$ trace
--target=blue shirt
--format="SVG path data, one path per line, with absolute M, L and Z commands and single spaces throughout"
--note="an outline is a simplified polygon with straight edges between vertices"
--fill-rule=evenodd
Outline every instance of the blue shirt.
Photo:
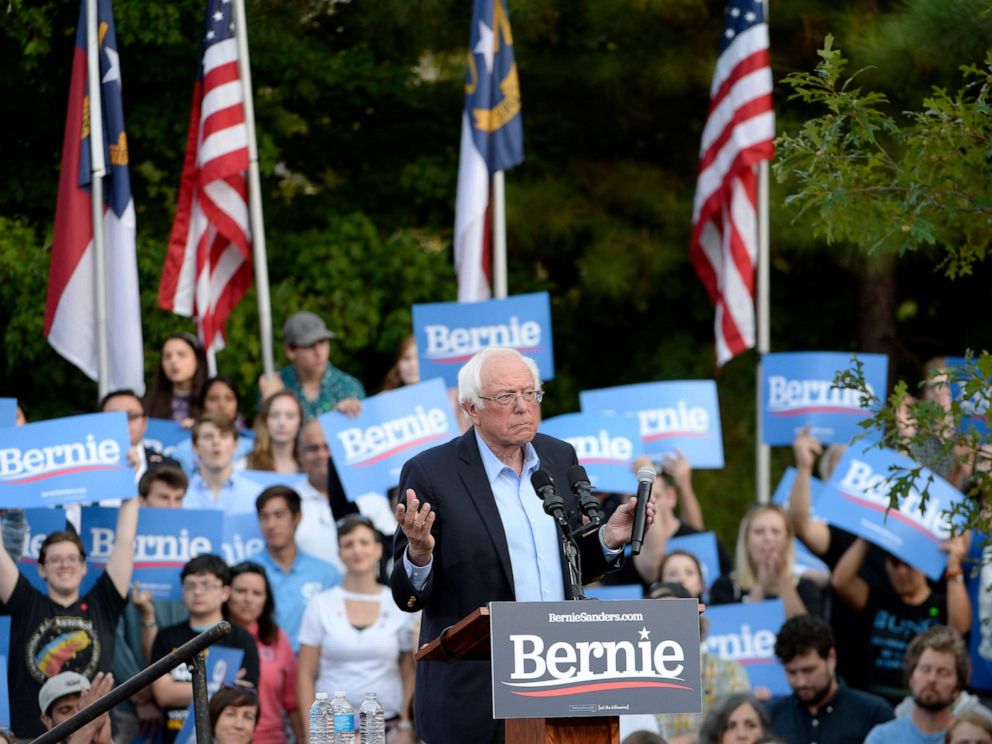
M 213 493 L 198 471 L 192 475 L 184 500 L 183 507 L 187 509 L 209 509 L 222 510 L 226 514 L 255 513 L 255 500 L 264 487 L 236 472 L 223 484 L 215 500 Z
M 925 734 L 919 730 L 909 717 L 901 717 L 880 725 L 872 729 L 865 740 L 865 744 L 940 744 L 944 743 L 945 731 L 932 734 Z
M 277 623 L 288 637 L 294 653 L 298 653 L 299 647 L 298 635 L 304 612 L 311 598 L 341 582 L 340 574 L 335 567 L 307 553 L 298 550 L 297 555 L 288 572 L 278 565 L 266 549 L 249 557 L 265 568 L 275 602 Z
M 560 601 L 566 599 L 561 564 L 558 533 L 554 519 L 543 511 L 543 501 L 537 496 L 531 483 L 531 474 L 540 468 L 540 460 L 531 443 L 523 444 L 523 465 L 519 477 L 514 469 L 501 462 L 475 429 L 475 434 L 486 475 L 492 489 L 505 533 L 512 569 L 515 597 L 517 601 Z

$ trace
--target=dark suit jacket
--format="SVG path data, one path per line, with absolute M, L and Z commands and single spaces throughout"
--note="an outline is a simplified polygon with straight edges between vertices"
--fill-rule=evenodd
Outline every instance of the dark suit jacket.
M 423 609 L 420 644 L 428 642 L 469 613 L 491 601 L 515 600 L 511 564 L 505 534 L 496 502 L 485 473 L 474 430 L 470 430 L 461 437 L 417 455 L 406 463 L 400 477 L 400 498 L 412 487 L 419 500 L 429 502 L 437 517 L 432 530 L 435 540 L 431 575 L 419 593 L 410 582 L 402 559 L 408 543 L 401 530 L 396 531 L 391 587 L 397 606 L 409 612 Z M 484 661 L 418 662 L 417 666 L 416 711 L 418 736 L 430 744 L 479 744 L 502 740 L 502 726 L 492 719 L 490 664 Z M 550 473 L 569 510 L 576 504 L 568 486 L 567 469 L 577 462 L 573 448 L 564 442 L 538 433 L 533 443 L 543 469 Z M 608 568 L 596 532 L 579 541 L 584 581 L 593 581 Z M 565 592 L 569 595 L 567 564 L 560 556 Z

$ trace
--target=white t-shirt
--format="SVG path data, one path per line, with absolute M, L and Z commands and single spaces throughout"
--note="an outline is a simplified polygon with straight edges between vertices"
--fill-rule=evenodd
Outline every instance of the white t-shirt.
M 341 575 L 345 574 L 346 569 L 339 555 L 336 525 L 327 497 L 312 486 L 309 482 L 305 480 L 295 488 L 301 497 L 301 521 L 296 531 L 295 540 L 298 548 L 335 566 Z M 328 694 L 333 698 L 333 690 Z
M 397 715 L 403 703 L 403 692 L 399 666 L 399 653 L 412 650 L 412 615 L 397 609 L 387 588 L 382 587 L 378 595 L 354 594 L 338 586 L 314 596 L 305 610 L 298 637 L 300 644 L 320 648 L 320 656 L 315 692 L 327 692 L 330 697 L 338 690 L 344 690 L 356 713 L 368 692 L 375 692 L 387 718 Z M 379 607 L 378 619 L 366 629 L 358 630 L 349 623 L 345 607 L 345 599 L 378 603 Z

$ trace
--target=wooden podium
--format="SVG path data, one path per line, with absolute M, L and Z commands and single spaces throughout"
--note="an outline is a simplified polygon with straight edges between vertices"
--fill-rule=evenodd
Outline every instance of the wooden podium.
M 599 716 L 595 717 L 506 719 L 505 724 L 505 739 L 508 744 L 619 744 L 619 719 L 615 716 Z M 488 607 L 480 607 L 421 648 L 416 655 L 417 662 L 426 661 L 456 663 L 461 660 L 490 660 L 490 620 Z

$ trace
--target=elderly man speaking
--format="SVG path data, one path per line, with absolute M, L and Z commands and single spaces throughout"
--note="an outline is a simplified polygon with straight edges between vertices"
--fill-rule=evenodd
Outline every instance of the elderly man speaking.
M 474 426 L 462 436 L 418 455 L 406 463 L 400 477 L 401 502 L 395 512 L 401 528 L 396 534 L 391 582 L 394 599 L 400 608 L 412 612 L 423 609 L 421 644 L 428 641 L 472 611 L 492 601 L 557 601 L 570 598 L 567 569 L 554 520 L 545 514 L 531 483 L 531 475 L 541 468 L 553 477 L 569 509 L 575 505 L 565 487 L 568 468 L 578 462 L 573 448 L 565 442 L 537 433 L 542 392 L 536 364 L 513 349 L 491 348 L 477 353 L 459 372 L 458 402 Z M 463 661 L 456 663 L 428 662 L 417 664 L 416 715 L 418 736 L 430 744 L 456 744 L 470 740 L 478 744 L 503 741 L 503 725 L 491 717 L 491 681 L 488 661 Z M 616 563 L 631 534 L 636 498 L 616 511 L 601 529 L 579 540 L 583 577 L 590 582 Z M 648 523 L 653 519 L 653 505 L 648 503 Z

